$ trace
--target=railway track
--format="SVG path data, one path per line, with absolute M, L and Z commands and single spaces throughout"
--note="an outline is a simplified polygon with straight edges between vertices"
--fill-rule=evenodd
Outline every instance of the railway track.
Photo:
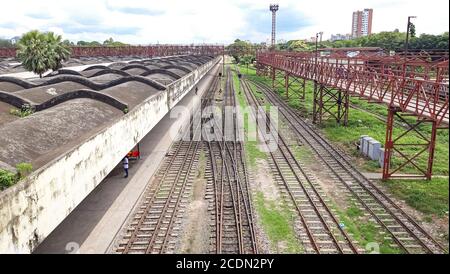
M 232 141 L 221 140 L 225 129 L 221 127 L 214 120 L 214 133 L 212 137 L 206 133 L 207 127 L 196 125 L 196 130 L 203 130 L 203 141 L 192 140 L 175 142 L 157 174 L 144 194 L 141 201 L 128 224 L 116 249 L 116 253 L 173 253 L 177 251 L 177 241 L 180 236 L 180 229 L 185 210 L 189 202 L 189 195 L 198 165 L 200 152 L 205 148 L 209 150 L 207 160 L 206 174 L 207 180 L 205 198 L 208 202 L 208 207 L 211 217 L 212 247 L 210 251 L 214 253 L 258 253 L 257 242 L 255 237 L 248 176 L 245 161 L 244 149 L 241 143 L 236 140 L 237 125 L 235 115 L 233 115 Z M 213 103 L 215 94 L 218 90 L 220 81 L 217 75 L 211 86 L 203 97 L 201 105 L 202 110 Z M 231 82 L 227 79 L 227 83 L 224 93 L 224 105 L 234 106 L 236 104 Z M 190 129 L 194 129 L 191 121 Z
M 183 213 L 187 203 L 188 197 L 186 193 L 192 186 L 192 180 L 195 174 L 195 170 L 198 163 L 200 142 L 192 142 L 180 141 L 175 144 L 174 148 L 171 152 L 170 159 L 164 163 L 150 188 L 146 193 L 140 205 L 134 215 L 116 251 L 119 253 L 173 253 L 175 250 L 175 243 L 174 239 L 179 236 L 175 225 L 179 225 Z
M 212 136 L 205 132 L 207 146 L 209 149 L 209 158 L 207 164 L 208 183 L 207 184 L 206 198 L 209 202 L 208 208 L 212 217 L 211 228 L 213 235 L 211 238 L 211 253 L 218 253 L 239 254 L 248 253 L 258 253 L 257 241 L 254 230 L 253 215 L 249 185 L 248 175 L 245 163 L 244 149 L 242 143 L 237 140 L 238 131 L 238 127 L 235 113 L 232 113 L 232 129 L 225 129 L 225 125 L 219 125 L 216 118 L 213 124 L 214 131 Z M 229 69 L 226 72 L 226 83 L 223 96 L 222 115 L 222 122 L 225 118 L 225 106 L 234 107 L 236 104 L 234 90 L 232 84 Z M 217 81 L 213 86 L 213 90 L 217 91 L 219 83 Z M 213 92 L 207 100 L 211 101 L 215 98 Z M 203 128 L 205 131 L 210 129 Z M 224 134 L 228 135 L 226 139 Z
M 269 126 L 271 135 L 279 140 L 277 150 L 269 152 L 271 161 L 277 181 L 280 182 L 280 188 L 287 193 L 287 198 L 291 200 L 294 207 L 299 216 L 301 229 L 300 238 L 306 253 L 359 253 L 360 251 L 346 232 L 340 225 L 339 221 L 330 208 L 326 204 L 323 193 L 313 175 L 302 165 L 297 161 L 289 145 L 282 135 L 275 129 Z M 252 92 L 246 81 L 242 79 L 241 84 L 248 102 L 252 106 L 256 108 L 261 105 Z M 267 122 L 271 125 L 270 118 L 261 108 L 258 113 L 267 117 Z M 267 125 L 259 125 L 260 129 L 269 127 Z
M 157 175 L 153 177 L 148 188 L 141 199 L 140 203 L 134 214 L 128 224 L 116 249 L 116 253 L 172 253 L 176 252 L 176 247 L 177 239 L 181 236 L 179 232 L 184 212 L 189 200 L 189 195 L 198 165 L 200 152 L 204 146 L 201 141 L 189 139 L 189 141 L 176 141 L 172 146 L 165 160 L 159 169 Z M 193 123 L 191 118 L 190 129 L 193 129 Z M 200 130 L 200 125 L 196 125 L 196 130 Z M 203 100 L 202 107 L 208 102 Z M 191 134 L 192 138 L 192 131 L 185 134 Z
M 392 239 L 394 245 L 401 249 L 405 253 L 447 253 L 446 249 L 439 243 L 377 186 L 357 170 L 347 156 L 331 144 L 295 113 L 295 111 L 266 85 L 253 81 L 257 88 L 261 90 L 271 104 L 278 107 L 281 114 L 290 125 L 300 139 L 311 148 L 325 168 L 330 172 L 337 183 L 341 184 L 356 201 L 356 202 L 370 214 L 378 225 L 387 232 L 387 236 Z

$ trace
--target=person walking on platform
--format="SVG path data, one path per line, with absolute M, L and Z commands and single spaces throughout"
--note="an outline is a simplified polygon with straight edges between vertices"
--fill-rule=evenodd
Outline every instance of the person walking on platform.
M 128 176 L 129 161 L 128 156 L 125 156 L 123 160 L 123 167 L 125 174 L 124 178 L 127 178 Z

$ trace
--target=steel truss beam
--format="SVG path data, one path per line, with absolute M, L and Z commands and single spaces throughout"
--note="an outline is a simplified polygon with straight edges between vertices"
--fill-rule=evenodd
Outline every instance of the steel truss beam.
M 388 110 L 388 116 L 386 130 L 386 136 L 384 157 L 383 170 L 383 180 L 395 177 L 405 177 L 403 176 L 397 176 L 394 174 L 409 166 L 417 170 L 421 174 L 408 177 L 426 178 L 427 180 L 431 180 L 437 131 L 438 127 L 437 122 L 429 119 L 419 119 L 413 123 L 403 117 L 410 116 L 412 114 L 402 113 L 401 108 L 391 107 Z M 394 137 L 394 123 L 396 117 L 407 127 L 398 136 Z M 413 134 L 418 137 L 424 142 L 421 143 L 405 143 L 401 141 L 408 135 Z M 431 130 L 430 135 L 428 138 L 425 132 L 419 130 L 419 126 L 426 123 L 431 123 Z M 428 154 L 428 158 L 426 167 L 418 163 L 419 156 Z M 408 154 L 401 149 L 406 147 L 415 147 L 417 148 L 413 154 Z M 394 154 L 402 161 L 394 166 L 393 167 L 392 162 Z
M 443 54 L 439 53 L 433 54 L 404 56 L 398 55 L 393 56 L 384 54 L 361 54 L 351 57 L 345 52 L 335 52 L 318 56 L 313 52 L 273 52 L 257 52 L 257 66 L 271 67 L 273 85 L 275 86 L 275 70 L 279 70 L 304 79 L 314 81 L 313 122 L 321 123 L 324 115 L 333 116 L 338 123 L 346 125 L 348 121 L 348 96 L 355 96 L 368 101 L 387 105 L 391 109 L 390 113 L 391 119 L 387 126 L 386 135 L 387 158 L 383 167 L 383 178 L 390 178 L 397 170 L 391 171 L 391 160 L 397 144 L 392 137 L 394 113 L 401 112 L 416 116 L 423 123 L 432 122 L 431 138 L 425 142 L 425 148 L 421 153 L 429 153 L 427 168 L 419 168 L 426 178 L 431 178 L 437 127 L 449 126 L 449 87 L 448 83 L 449 73 L 449 61 L 448 52 Z M 418 156 L 406 158 L 406 165 L 412 165 Z M 400 153 L 400 157 L 404 158 Z
M 256 66 L 256 75 L 261 76 L 267 76 L 269 75 L 268 70 L 269 72 L 269 68 L 266 66 L 260 63 L 257 63 Z
M 400 107 L 402 111 L 412 113 L 420 117 L 434 120 L 438 123 L 449 124 L 449 89 L 448 82 L 444 79 L 448 79 L 448 57 L 439 62 L 428 62 L 422 61 L 418 63 L 414 60 L 408 60 L 398 64 L 399 60 L 388 57 L 359 57 L 351 58 L 323 56 L 317 58 L 311 53 L 301 53 L 291 56 L 291 53 L 269 52 L 262 52 L 257 54 L 257 62 L 289 73 L 308 80 L 314 80 L 326 86 L 347 91 L 350 95 L 365 98 L 371 101 L 383 103 L 390 106 Z
M 275 69 L 273 66 L 271 69 L 272 87 L 273 89 L 277 91 L 282 88 L 284 89 L 285 83 L 285 76 L 284 71 Z
M 321 124 L 323 120 L 326 116 L 334 118 L 339 125 L 348 126 L 349 102 L 349 93 L 340 89 L 335 89 L 329 88 L 324 85 L 319 84 L 315 81 L 314 86 L 313 113 L 313 123 Z
M 290 93 L 294 98 L 297 97 L 301 100 L 304 100 L 305 98 L 306 79 L 302 78 L 295 77 L 295 76 L 287 72 L 285 72 L 285 82 L 286 98 L 290 98 Z
M 216 45 L 152 45 L 148 46 L 71 46 L 71 57 L 96 57 L 119 56 L 130 56 L 151 57 L 155 57 L 175 55 L 209 55 L 216 56 L 224 53 L 224 46 Z M 0 57 L 16 57 L 16 48 L 0 48 Z

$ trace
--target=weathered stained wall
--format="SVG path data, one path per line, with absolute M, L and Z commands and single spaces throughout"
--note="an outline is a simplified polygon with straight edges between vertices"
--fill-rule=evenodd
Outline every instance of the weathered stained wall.
M 28 178 L 14 186 L 0 193 L 0 253 L 29 253 L 53 231 L 64 219 L 108 174 L 121 160 L 125 154 L 133 148 L 168 112 L 170 108 L 177 104 L 185 95 L 220 59 L 214 59 L 201 67 L 170 85 L 168 89 L 148 98 L 125 115 L 82 144 L 35 171 Z M 173 95 L 177 97 L 172 100 Z

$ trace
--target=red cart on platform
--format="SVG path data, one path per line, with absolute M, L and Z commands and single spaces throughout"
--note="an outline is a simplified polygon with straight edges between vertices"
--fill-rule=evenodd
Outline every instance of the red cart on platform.
M 137 144 L 127 155 L 130 160 L 136 160 L 140 159 L 140 151 L 139 144 Z

